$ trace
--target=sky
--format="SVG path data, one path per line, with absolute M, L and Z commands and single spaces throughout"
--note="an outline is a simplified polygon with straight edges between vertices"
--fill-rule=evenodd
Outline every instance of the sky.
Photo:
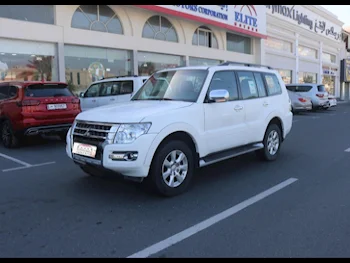
M 350 11 L 350 5 L 320 5 L 329 11 L 335 14 L 339 19 L 340 20 L 346 24 L 344 25 L 350 25 L 350 15 L 349 17 Z

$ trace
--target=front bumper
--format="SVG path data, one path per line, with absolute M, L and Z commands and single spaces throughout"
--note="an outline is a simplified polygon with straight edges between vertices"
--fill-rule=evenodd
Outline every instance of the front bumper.
M 68 132 L 67 138 L 66 151 L 69 158 L 79 165 L 90 165 L 102 170 L 106 169 L 126 176 L 133 177 L 147 177 L 149 172 L 150 166 L 145 164 L 146 157 L 150 148 L 152 143 L 156 136 L 156 134 L 146 134 L 141 136 L 132 143 L 130 144 L 107 144 L 103 143 L 100 146 L 100 150 L 101 154 L 96 159 L 85 157 L 80 155 L 72 154 L 72 147 L 71 138 Z M 127 161 L 123 160 L 113 160 L 110 155 L 122 153 L 128 153 L 130 152 L 138 153 L 136 160 L 131 160 Z

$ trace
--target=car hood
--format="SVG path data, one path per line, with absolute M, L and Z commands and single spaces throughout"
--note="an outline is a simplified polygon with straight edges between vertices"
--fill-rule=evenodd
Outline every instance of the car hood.
M 91 109 L 80 113 L 76 118 L 77 120 L 86 121 L 100 122 L 119 123 L 124 123 L 139 122 L 146 117 L 159 113 L 164 113 L 165 111 L 169 111 L 180 108 L 189 106 L 193 104 L 192 102 L 174 101 L 143 101 L 131 101 L 103 106 Z

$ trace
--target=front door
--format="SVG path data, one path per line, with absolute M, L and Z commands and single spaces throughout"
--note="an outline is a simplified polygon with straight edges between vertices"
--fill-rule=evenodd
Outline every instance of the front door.
M 208 152 L 212 153 L 239 146 L 246 144 L 246 137 L 245 108 L 244 102 L 239 99 L 238 88 L 234 71 L 225 70 L 214 73 L 211 83 L 209 87 L 208 94 L 213 90 L 227 90 L 229 93 L 229 100 L 225 102 L 212 102 L 208 101 L 204 103 L 205 123 L 205 136 L 204 134 Z
M 97 84 L 92 84 L 86 91 L 80 99 L 82 112 L 83 111 L 94 108 L 99 106 L 98 102 L 100 91 L 100 83 L 95 83 Z

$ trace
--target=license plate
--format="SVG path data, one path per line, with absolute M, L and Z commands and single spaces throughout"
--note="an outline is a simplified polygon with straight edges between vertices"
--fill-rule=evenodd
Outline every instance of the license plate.
M 63 109 L 67 109 L 67 105 L 65 104 L 48 104 L 47 107 L 48 110 L 56 110 Z
M 75 154 L 76 154 L 88 157 L 95 158 L 96 154 L 97 148 L 96 146 L 79 143 L 74 143 L 72 152 Z

